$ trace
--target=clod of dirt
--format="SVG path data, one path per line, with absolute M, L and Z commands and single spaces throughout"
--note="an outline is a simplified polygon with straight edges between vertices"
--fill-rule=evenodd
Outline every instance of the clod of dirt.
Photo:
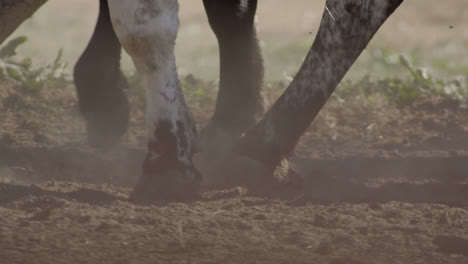
M 333 252 L 333 247 L 329 241 L 322 241 L 315 250 L 316 253 L 322 255 L 327 255 Z
M 241 230 L 250 230 L 252 229 L 252 225 L 247 222 L 242 220 L 238 220 L 235 224 L 236 227 Z
M 449 216 L 448 212 L 445 212 L 441 214 L 438 221 L 438 224 L 445 225 L 450 225 L 452 222 L 450 218 L 450 214 Z
M 49 220 L 52 212 L 52 208 L 47 208 L 37 213 L 30 218 L 28 219 L 31 221 L 45 221 Z
M 459 237 L 455 236 L 437 236 L 433 241 L 433 243 L 437 246 L 439 251 L 446 254 L 458 254 L 466 256 L 468 256 L 468 239 L 466 238 Z
M 253 217 L 254 220 L 258 220 L 263 221 L 268 219 L 268 217 L 264 214 L 258 214 Z
M 375 211 L 379 211 L 383 209 L 382 205 L 376 202 L 371 202 L 370 204 L 369 202 L 369 207 L 370 209 Z
M 95 231 L 100 232 L 105 232 L 114 229 L 119 229 L 121 227 L 117 222 L 113 220 L 109 220 L 108 222 L 104 222 L 100 224 L 100 225 L 95 228 Z
M 80 215 L 75 218 L 75 221 L 81 224 L 83 224 L 91 222 L 92 218 L 91 216 L 87 215 Z

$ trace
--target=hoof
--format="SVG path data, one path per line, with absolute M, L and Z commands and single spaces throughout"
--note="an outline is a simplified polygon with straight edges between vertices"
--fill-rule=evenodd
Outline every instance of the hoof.
M 247 189 L 250 194 L 262 196 L 282 198 L 289 198 L 293 197 L 302 191 L 303 182 L 302 177 L 293 170 L 287 160 L 283 160 L 277 167 L 273 169 L 262 162 L 246 156 L 233 156 L 220 160 L 206 152 L 196 154 L 193 158 L 194 164 L 203 176 L 204 183 L 207 187 L 224 188 L 228 188 L 237 186 L 241 186 Z
M 170 169 L 164 172 L 156 174 L 150 173 L 144 173 L 132 192 L 129 198 L 132 202 L 141 203 L 145 203 L 155 201 L 186 201 L 195 200 L 200 197 L 199 188 L 201 180 L 200 177 L 193 179 L 189 179 L 181 170 L 175 169 Z
M 291 167 L 289 162 L 285 158 L 275 169 L 262 162 L 246 156 L 237 156 L 220 164 L 217 174 L 223 176 L 228 184 L 232 186 L 237 185 L 241 186 L 247 189 L 250 194 L 257 196 L 286 199 L 290 199 L 302 193 L 303 185 L 302 177 L 295 172 Z

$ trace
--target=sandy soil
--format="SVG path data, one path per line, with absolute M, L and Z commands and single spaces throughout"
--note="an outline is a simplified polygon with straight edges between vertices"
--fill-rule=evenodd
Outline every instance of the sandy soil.
M 72 87 L 36 91 L 0 84 L 0 263 L 229 263 L 468 263 L 468 110 L 465 105 L 452 101 L 433 98 L 421 99 L 409 104 L 380 103 L 376 105 L 367 104 L 356 97 L 347 98 L 346 108 L 337 100 L 332 100 L 303 138 L 292 161 L 295 168 L 304 178 L 304 191 L 286 199 L 258 196 L 241 187 L 206 189 L 200 200 L 187 203 L 161 202 L 149 205 L 137 205 L 128 201 L 127 197 L 139 174 L 141 160 L 144 154 L 144 126 L 142 93 L 137 89 L 129 90 L 132 103 L 132 125 L 122 144 L 113 150 L 93 150 L 86 146 L 83 124 L 78 114 Z M 204 124 L 212 108 L 189 100 L 199 123 Z

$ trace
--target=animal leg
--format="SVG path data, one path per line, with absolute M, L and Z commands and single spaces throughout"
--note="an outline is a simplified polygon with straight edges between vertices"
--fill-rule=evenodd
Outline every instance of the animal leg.
M 120 69 L 121 46 L 112 27 L 107 0 L 100 0 L 99 17 L 92 37 L 86 49 L 78 61 L 74 69 L 74 80 L 79 100 L 80 111 L 86 122 L 89 143 L 93 146 L 100 147 L 106 147 L 115 144 L 125 132 L 128 126 L 129 112 L 129 104 L 125 93 L 123 90 L 128 88 L 128 84 Z
M 245 1 L 239 0 L 203 0 L 210 25 L 218 40 L 220 57 L 220 82 L 215 111 L 210 123 L 202 132 L 201 141 L 213 140 L 217 133 L 225 134 L 234 139 L 238 139 L 242 133 L 249 128 L 254 126 L 256 122 L 264 113 L 264 106 L 261 91 L 263 83 L 263 61 L 254 22 L 257 5 L 257 0 L 249 0 Z M 203 145 L 210 144 L 210 142 L 201 143 Z
M 362 0 L 327 0 L 326 6 L 317 36 L 303 64 L 293 81 L 285 92 L 275 103 L 260 123 L 243 137 L 233 152 L 237 155 L 244 155 L 260 161 L 268 167 L 274 169 L 286 157 L 292 152 L 301 136 L 314 119 L 346 73 L 367 45 L 379 28 L 404 0 L 376 0 L 372 1 Z
M 143 166 L 143 173 L 132 194 L 133 199 L 143 201 L 158 199 L 179 199 L 192 198 L 196 193 L 200 176 L 193 166 L 191 161 L 193 140 L 196 134 L 195 124 L 185 101 L 177 74 L 174 53 L 175 42 L 178 30 L 178 0 L 143 0 L 139 1 L 127 0 L 113 0 L 109 2 L 112 21 L 115 31 L 123 47 L 132 58 L 137 69 L 143 79 L 146 90 L 147 106 L 148 146 L 147 154 Z
M 213 168 L 205 165 L 203 156 L 195 159 L 202 173 L 209 178 L 214 178 L 218 175 L 223 175 L 223 182 L 238 184 L 245 186 L 254 191 L 271 191 L 276 188 L 285 189 L 289 186 L 296 188 L 302 186 L 302 179 L 290 169 L 287 159 L 295 147 L 300 137 L 311 123 L 351 66 L 365 48 L 373 36 L 384 22 L 404 0 L 328 0 L 317 36 L 304 62 L 295 78 L 287 89 L 258 124 L 247 132 L 234 146 L 230 153 Z

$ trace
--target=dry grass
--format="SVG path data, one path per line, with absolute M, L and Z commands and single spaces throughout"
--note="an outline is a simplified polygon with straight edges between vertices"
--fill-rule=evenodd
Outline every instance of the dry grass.
M 349 76 L 355 77 L 370 73 L 375 76 L 384 76 L 400 74 L 399 67 L 391 64 L 391 55 L 403 53 L 413 56 L 418 65 L 430 67 L 443 74 L 455 74 L 467 72 L 468 56 L 463 56 L 468 44 L 468 2 L 461 0 L 440 1 L 436 0 L 412 0 L 406 2 L 380 31 Z M 290 75 L 294 74 L 312 41 L 318 26 L 324 1 L 296 0 L 288 0 L 288 5 L 284 5 L 285 0 L 270 0 L 259 3 L 259 22 L 267 69 L 267 78 L 274 80 L 283 79 L 283 72 Z M 53 60 L 59 48 L 65 48 L 64 58 L 71 66 L 84 48 L 91 34 L 97 13 L 97 0 L 51 0 L 31 19 L 24 24 L 13 36 L 26 35 L 30 37 L 30 42 L 21 49 L 21 55 L 31 57 L 38 63 L 44 64 Z M 218 72 L 218 62 L 216 41 L 208 26 L 201 1 L 181 1 L 181 26 L 177 49 L 178 63 L 181 73 L 192 73 L 203 78 L 216 79 Z M 133 68 L 127 57 L 124 64 L 127 69 Z M 380 50 L 390 58 L 378 56 Z

